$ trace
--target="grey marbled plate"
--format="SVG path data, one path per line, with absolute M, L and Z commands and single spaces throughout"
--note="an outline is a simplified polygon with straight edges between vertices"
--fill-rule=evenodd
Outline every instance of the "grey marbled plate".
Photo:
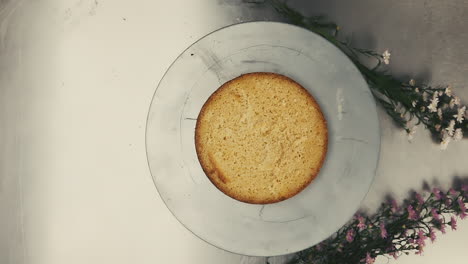
M 319 36 L 302 28 L 277 22 L 250 22 L 227 27 L 216 31 L 199 40 L 182 53 L 170 67 L 162 79 L 154 96 L 148 116 L 146 135 L 146 143 L 148 162 L 155 185 L 168 208 L 182 224 L 200 238 L 217 247 L 240 254 L 255 256 L 271 256 L 292 253 L 314 245 L 329 236 L 351 218 L 366 194 L 374 177 L 378 159 L 380 144 L 379 125 L 374 101 L 366 83 L 354 65 L 341 51 Z M 239 202 L 223 194 L 206 177 L 197 159 L 194 142 L 194 130 L 197 116 L 206 99 L 223 83 L 245 73 L 258 72 L 274 72 L 288 76 L 303 85 L 318 101 L 327 120 L 329 131 L 329 148 L 325 163 L 318 177 L 301 193 L 280 203 L 265 205 L 255 205 Z

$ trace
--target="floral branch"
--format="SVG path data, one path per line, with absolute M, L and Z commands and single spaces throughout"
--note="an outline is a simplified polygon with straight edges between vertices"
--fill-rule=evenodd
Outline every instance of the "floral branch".
M 429 241 L 434 242 L 437 236 L 436 231 L 446 233 L 446 228 L 457 229 L 457 218 L 464 219 L 468 216 L 466 206 L 468 202 L 468 185 L 464 185 L 457 190 L 452 188 L 444 193 L 435 187 L 431 194 L 423 193 L 414 193 L 412 198 L 399 205 L 392 199 L 382 204 L 375 215 L 368 216 L 358 213 L 348 224 L 344 226 L 328 239 L 313 247 L 298 253 L 290 264 L 308 263 L 321 264 L 365 263 L 369 264 L 374 263 L 377 256 L 383 256 L 397 258 L 403 254 L 407 255 L 411 253 L 421 254 Z M 423 195 L 428 196 L 425 200 Z
M 305 16 L 279 0 L 265 0 L 293 24 L 310 30 L 320 35 L 343 51 L 353 62 L 366 80 L 376 100 L 385 110 L 398 126 L 406 130 L 408 134 L 408 140 L 412 140 L 415 133 L 417 125 L 421 124 L 430 131 L 434 138 L 440 142 L 441 149 L 446 149 L 449 142 L 461 140 L 468 132 L 467 110 L 466 106 L 462 105 L 459 98 L 453 94 L 451 86 L 431 86 L 427 84 L 418 84 L 413 79 L 404 82 L 389 74 L 384 67 L 390 63 L 391 53 L 387 50 L 381 53 L 370 50 L 353 47 L 349 40 L 343 40 L 339 37 L 340 29 L 338 25 L 332 22 L 325 20 L 324 16 Z

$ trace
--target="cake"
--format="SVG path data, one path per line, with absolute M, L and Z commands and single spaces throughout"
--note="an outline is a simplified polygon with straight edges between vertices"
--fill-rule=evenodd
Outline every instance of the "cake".
M 274 73 L 263 73 L 257 72 L 245 74 L 225 83 L 210 96 L 203 106 L 197 119 L 195 134 L 195 143 L 197 155 L 204 172 L 213 184 L 226 195 L 243 202 L 257 204 L 275 203 L 289 198 L 299 193 L 311 183 L 318 174 L 326 156 L 328 136 L 326 121 L 317 102 L 309 92 L 299 84 L 286 76 Z

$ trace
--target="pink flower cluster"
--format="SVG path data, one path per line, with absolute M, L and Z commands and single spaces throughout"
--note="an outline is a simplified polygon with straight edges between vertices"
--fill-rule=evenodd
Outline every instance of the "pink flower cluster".
M 382 222 L 380 225 L 381 237 L 383 238 L 387 238 L 388 234 L 386 228 L 385 229 L 385 224 Z
M 441 222 L 441 218 L 440 215 L 435 208 L 432 208 L 431 210 L 431 214 L 434 220 L 435 220 L 440 223 Z
M 431 227 L 429 230 L 429 235 L 432 243 L 433 242 L 436 240 L 436 235 L 433 229 Z
M 362 230 L 366 228 L 365 220 L 363 216 L 359 215 L 357 217 L 358 222 L 357 227 L 360 229 L 358 230 Z
M 420 194 L 418 192 L 417 194 L 416 192 L 415 197 L 417 201 L 419 206 L 423 205 L 424 204 L 424 200 Z
M 348 231 L 346 235 L 346 239 L 348 242 L 352 242 L 354 239 L 355 233 L 353 229 L 352 229 L 348 230 Z
M 414 193 L 413 200 L 400 206 L 394 199 L 389 200 L 381 214 L 376 218 L 372 216 L 366 217 L 360 214 L 356 214 L 352 225 L 348 226 L 344 234 L 343 242 L 339 241 L 336 247 L 336 252 L 346 252 L 350 247 L 354 248 L 357 243 L 366 242 L 372 240 L 392 241 L 393 238 L 405 239 L 409 248 L 403 250 L 401 245 L 397 248 L 392 243 L 384 252 L 367 251 L 365 258 L 361 257 L 361 263 L 371 264 L 375 262 L 375 257 L 385 252 L 396 259 L 401 253 L 416 249 L 416 254 L 422 254 L 428 240 L 434 243 L 437 237 L 436 230 L 446 233 L 446 227 L 450 227 L 452 231 L 457 229 L 457 216 L 464 220 L 468 215 L 468 211 L 465 203 L 468 192 L 468 187 L 464 186 L 461 192 L 451 188 L 445 193 L 437 188 L 432 188 L 432 195 L 426 200 L 422 194 L 418 193 Z M 451 216 L 450 221 L 446 222 L 447 213 L 452 212 L 456 211 L 456 215 Z M 395 226 L 395 220 L 400 221 L 401 227 Z M 316 246 L 316 250 L 320 251 L 322 244 Z M 369 232 L 364 233 L 360 232 L 367 229 Z
M 433 193 L 436 200 L 441 200 L 442 198 L 442 191 L 441 193 L 440 189 L 436 188 L 433 188 Z
M 408 215 L 408 219 L 413 220 L 417 220 L 419 218 L 419 214 L 415 211 L 412 205 L 410 205 L 407 207 Z
M 456 230 L 457 228 L 457 223 L 456 218 L 452 216 L 451 219 L 450 223 L 451 227 L 452 230 Z
M 460 213 L 459 215 L 461 219 L 463 219 L 467 216 L 466 212 L 467 210 L 464 202 L 462 198 L 461 197 L 457 200 L 458 204 L 458 205 L 460 209 Z
M 420 255 L 423 251 L 423 249 L 426 244 L 425 243 L 425 239 L 426 241 L 427 237 L 422 230 L 419 230 L 418 233 L 418 238 L 416 242 L 418 246 L 418 252 Z

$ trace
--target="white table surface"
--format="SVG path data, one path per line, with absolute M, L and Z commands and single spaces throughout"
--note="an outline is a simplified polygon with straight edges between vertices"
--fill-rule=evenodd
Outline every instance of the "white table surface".
M 240 256 L 217 249 L 194 236 L 173 217 L 160 198 L 152 182 L 146 159 L 144 137 L 147 111 L 157 84 L 171 62 L 189 45 L 202 36 L 220 27 L 246 20 L 277 19 L 271 9 L 242 5 L 240 0 L 155 1 L 147 0 L 0 0 L 0 156 L 0 263 L 14 264 L 109 263 L 265 263 L 266 259 Z M 357 42 L 381 50 L 388 48 L 393 52 L 391 70 L 395 73 L 427 77 L 436 83 L 451 83 L 464 102 L 468 102 L 467 50 L 464 45 L 468 39 L 467 0 L 442 1 L 360 1 L 351 4 L 345 1 L 294 1 L 298 6 L 307 7 L 315 13 L 325 12 L 341 24 L 346 32 L 354 32 Z M 447 187 L 455 176 L 468 177 L 468 140 L 450 145 L 447 151 L 441 152 L 421 127 L 413 143 L 409 143 L 401 130 L 396 129 L 384 113 L 379 112 L 382 134 L 382 149 L 378 173 L 363 206 L 374 208 L 381 202 L 385 193 L 392 192 L 403 200 L 410 188 L 420 189 L 424 180 Z M 428 246 L 423 256 L 404 256 L 393 263 L 465 263 L 467 255 L 468 221 L 459 223 L 459 230 L 439 237 L 435 243 Z M 273 263 L 283 263 L 284 257 L 269 260 Z M 381 258 L 378 263 L 386 263 L 387 259 Z

